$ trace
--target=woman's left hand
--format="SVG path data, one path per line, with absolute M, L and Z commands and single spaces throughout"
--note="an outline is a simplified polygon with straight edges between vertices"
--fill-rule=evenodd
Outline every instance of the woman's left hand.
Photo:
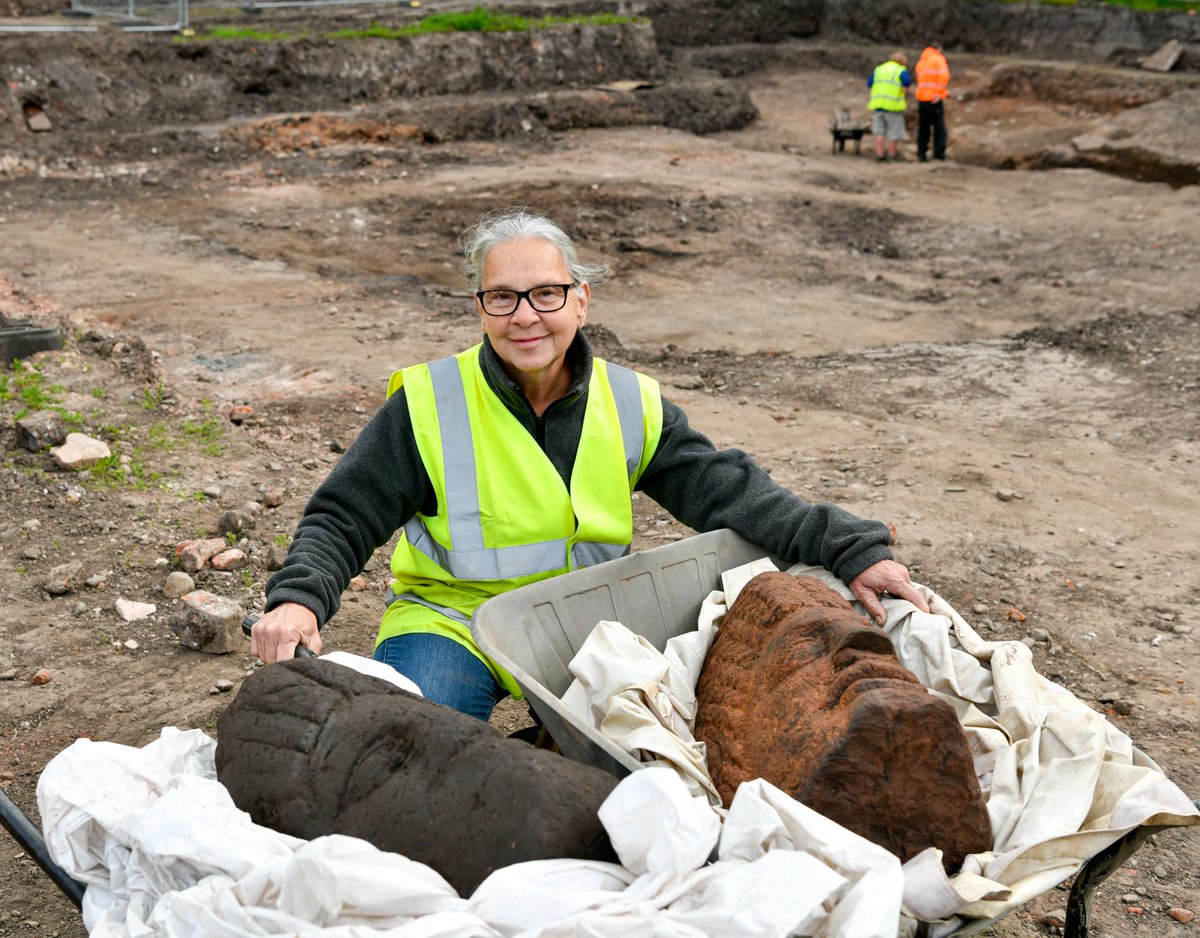
M 849 583 L 849 588 L 875 622 L 881 626 L 886 622 L 886 614 L 879 597 L 884 593 L 910 602 L 924 613 L 929 611 L 928 603 L 912 582 L 907 567 L 893 560 L 882 560 L 865 569 Z

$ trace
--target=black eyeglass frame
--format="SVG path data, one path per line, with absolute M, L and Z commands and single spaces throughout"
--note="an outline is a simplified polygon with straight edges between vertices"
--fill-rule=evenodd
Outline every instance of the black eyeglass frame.
M 566 306 L 570 290 L 579 286 L 580 281 L 574 281 L 564 284 L 541 284 L 524 291 L 520 291 L 504 289 L 480 290 L 474 294 L 485 315 L 497 318 L 501 318 L 515 315 L 523 298 L 529 307 L 536 313 L 552 313 L 560 311 Z M 511 293 L 516 295 L 516 301 L 511 311 L 504 313 L 493 313 L 488 310 L 484 302 L 484 294 L 498 292 Z M 552 309 L 540 309 L 533 304 L 531 293 L 548 287 L 557 287 L 562 289 L 562 304 Z

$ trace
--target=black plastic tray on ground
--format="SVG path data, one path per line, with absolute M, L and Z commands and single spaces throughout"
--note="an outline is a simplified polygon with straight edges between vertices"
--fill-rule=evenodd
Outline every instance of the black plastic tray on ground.
M 33 326 L 29 320 L 13 320 L 0 316 L 0 361 L 7 365 L 16 359 L 23 359 L 37 352 L 62 348 L 63 337 L 58 329 Z

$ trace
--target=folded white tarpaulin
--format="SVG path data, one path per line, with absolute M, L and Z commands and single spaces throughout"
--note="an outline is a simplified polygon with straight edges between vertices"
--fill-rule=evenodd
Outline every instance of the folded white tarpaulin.
M 886 630 L 901 660 L 932 693 L 953 705 L 970 743 L 993 829 L 993 851 L 969 857 L 953 880 L 945 877 L 937 850 L 929 850 L 905 864 L 902 888 L 906 916 L 943 924 L 930 934 L 951 935 L 968 919 L 994 919 L 1068 878 L 1090 858 L 1137 826 L 1200 824 L 1200 813 L 1188 798 L 1105 717 L 1035 671 L 1030 650 L 1021 642 L 984 640 L 940 596 L 921 586 L 932 611 L 924 614 L 907 601 L 885 598 Z M 694 684 L 725 610 L 753 575 L 777 569 L 766 559 L 725 572 L 722 587 L 703 602 L 697 630 L 670 639 L 663 654 L 620 623 L 604 622 L 589 636 L 570 665 L 575 680 L 564 696 L 564 704 L 642 762 L 673 768 L 695 796 L 705 798 L 717 814 L 724 811 L 707 772 L 703 746 L 691 736 L 696 707 Z M 862 611 L 850 591 L 825 569 L 798 565 L 787 572 L 820 578 Z
M 515 864 L 496 872 L 464 899 L 433 869 L 354 838 L 334 835 L 305 841 L 254 825 L 213 775 L 214 741 L 199 730 L 164 729 L 160 739 L 141 749 L 80 739 L 53 759 L 39 779 L 38 799 L 51 856 L 71 875 L 87 884 L 83 918 L 93 938 L 247 938 L 271 935 L 317 935 L 341 938 L 445 938 L 632 936 L 651 938 L 758 938 L 796 934 L 881 938 L 896 936 L 902 877 L 897 858 L 818 815 L 761 780 L 742 786 L 723 825 L 704 799 L 693 797 L 675 772 L 653 767 L 624 779 L 602 806 L 601 817 L 622 863 L 562 859 Z

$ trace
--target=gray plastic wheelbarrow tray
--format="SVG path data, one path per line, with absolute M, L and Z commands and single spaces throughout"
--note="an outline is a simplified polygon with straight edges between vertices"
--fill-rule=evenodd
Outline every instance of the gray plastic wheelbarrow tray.
M 623 777 L 644 766 L 565 708 L 560 699 L 573 680 L 567 666 L 599 620 L 619 621 L 663 651 L 669 638 L 695 629 L 701 604 L 710 591 L 721 588 L 721 571 L 764 557 L 764 551 L 727 528 L 692 537 L 513 590 L 488 601 L 476 609 L 471 626 L 477 645 L 516 679 L 536 713 L 565 756 Z M 1167 827 L 1145 826 L 1135 829 L 1090 859 L 1076 876 L 1068 898 L 1065 938 L 1086 938 L 1094 889 L 1122 864 L 1146 838 Z M 963 936 L 985 929 L 993 920 L 972 920 L 953 934 Z

